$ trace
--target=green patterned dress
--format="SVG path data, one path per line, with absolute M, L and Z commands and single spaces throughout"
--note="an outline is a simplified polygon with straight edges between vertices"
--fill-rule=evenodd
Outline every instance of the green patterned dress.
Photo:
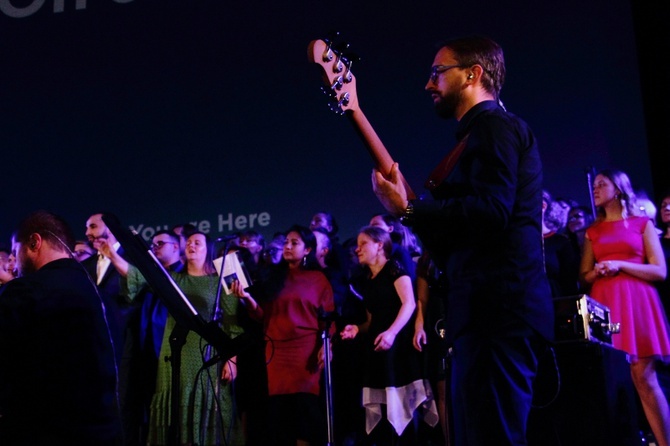
M 221 365 L 211 367 L 197 375 L 203 364 L 203 354 L 206 343 L 200 336 L 191 331 L 187 336 L 186 343 L 182 348 L 180 390 L 180 427 L 182 444 L 203 445 L 243 445 L 244 442 L 231 384 L 220 385 Z M 168 443 L 168 431 L 170 420 L 171 377 L 172 373 L 171 363 L 162 359 L 171 355 L 169 336 L 175 325 L 175 319 L 170 315 L 167 321 L 162 343 L 158 366 L 156 391 L 152 399 L 148 443 L 152 445 L 164 445 Z M 217 276 L 190 276 L 184 273 L 172 273 L 172 277 L 196 309 L 205 320 L 210 320 L 217 288 Z M 221 306 L 223 311 L 222 330 L 232 338 L 244 332 L 237 322 L 237 314 L 239 299 L 233 295 L 223 295 L 221 301 Z M 130 291 L 137 290 L 142 280 L 138 278 L 139 272 L 132 267 L 128 279 Z

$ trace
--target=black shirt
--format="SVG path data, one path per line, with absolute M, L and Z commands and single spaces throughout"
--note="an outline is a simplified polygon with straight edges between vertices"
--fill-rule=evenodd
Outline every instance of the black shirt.
M 463 116 L 457 128 L 457 140 L 468 136 L 466 145 L 452 172 L 432 193 L 433 199 L 415 200 L 413 231 L 419 236 L 446 280 L 448 325 L 449 335 L 453 336 L 468 329 L 493 330 L 506 324 L 511 315 L 520 318 L 545 337 L 553 337 L 553 308 L 550 291 L 543 267 L 541 223 L 542 166 L 535 137 L 525 122 L 505 111 L 494 101 L 484 101 L 474 106 Z

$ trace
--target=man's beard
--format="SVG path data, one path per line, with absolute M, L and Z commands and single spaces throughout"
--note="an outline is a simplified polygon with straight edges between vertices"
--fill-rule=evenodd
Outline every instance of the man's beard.
M 455 117 L 456 108 L 460 105 L 461 99 L 462 99 L 460 90 L 456 90 L 449 92 L 444 96 L 440 97 L 439 101 L 435 105 L 435 110 L 438 116 L 444 119 L 450 119 Z
M 110 233 L 108 228 L 104 228 L 106 229 L 97 237 L 89 237 L 90 244 L 97 250 L 100 246 L 100 240 L 105 239 L 103 240 L 108 240 L 109 238 Z
M 24 254 L 20 260 L 17 270 L 17 276 L 21 277 L 34 272 L 37 270 L 33 261 Z

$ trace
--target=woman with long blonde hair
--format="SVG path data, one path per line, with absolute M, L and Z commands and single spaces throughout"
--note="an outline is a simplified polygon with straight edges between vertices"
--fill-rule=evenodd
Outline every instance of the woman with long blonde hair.
M 670 362 L 670 345 L 668 324 L 657 292 L 651 282 L 665 280 L 666 268 L 664 256 L 652 221 L 646 216 L 640 216 L 635 205 L 635 197 L 630 181 L 625 173 L 612 170 L 605 170 L 596 175 L 593 189 L 594 201 L 598 209 L 598 216 L 595 222 L 586 232 L 580 275 L 584 282 L 591 285 L 591 297 L 609 307 L 611 320 L 621 322 L 621 333 L 613 338 L 613 346 L 628 353 L 632 378 L 651 428 L 660 446 L 670 446 L 670 409 L 658 382 L 656 370 L 657 361 Z

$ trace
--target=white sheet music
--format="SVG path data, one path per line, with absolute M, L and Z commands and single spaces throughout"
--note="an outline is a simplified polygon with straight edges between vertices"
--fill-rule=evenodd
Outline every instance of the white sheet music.
M 224 269 L 222 276 L 221 273 L 221 265 L 224 257 L 220 257 L 214 260 L 214 264 L 218 274 L 220 274 L 222 279 L 222 285 L 226 294 L 231 294 L 230 286 L 235 280 L 239 281 L 244 289 L 248 288 L 250 284 L 248 279 L 248 275 L 245 270 L 238 257 L 237 252 L 230 252 L 225 256 Z

